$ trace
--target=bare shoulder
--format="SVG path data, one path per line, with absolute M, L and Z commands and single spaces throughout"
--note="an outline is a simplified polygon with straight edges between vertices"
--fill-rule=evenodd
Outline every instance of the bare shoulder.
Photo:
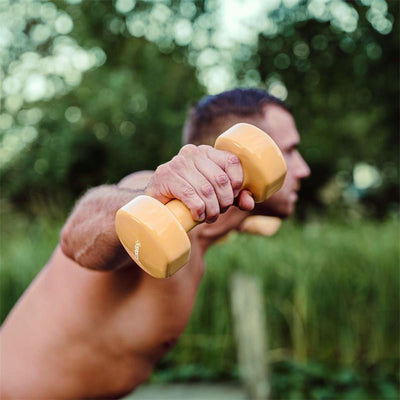
M 145 170 L 141 171 L 135 172 L 125 177 L 118 183 L 118 187 L 122 188 L 138 190 L 143 190 L 146 188 L 147 184 L 151 178 L 154 173 L 154 171 L 148 170 Z

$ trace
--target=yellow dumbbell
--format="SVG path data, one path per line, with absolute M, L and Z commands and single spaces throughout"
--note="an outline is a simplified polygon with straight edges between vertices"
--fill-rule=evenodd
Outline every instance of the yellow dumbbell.
M 257 235 L 266 236 L 273 236 L 279 229 L 281 225 L 282 221 L 280 218 L 276 217 L 269 216 L 253 215 L 255 216 L 250 216 L 245 219 L 241 225 L 239 231 Z
M 247 233 L 254 235 L 265 236 L 269 237 L 275 235 L 279 229 L 282 223 L 281 219 L 277 217 L 258 215 L 251 215 L 245 218 L 245 219 L 238 228 L 238 232 Z M 238 233 L 234 231 L 231 231 L 220 238 L 215 242 L 221 244 L 227 242 L 231 238 Z
M 193 220 L 189 209 L 180 200 L 172 200 L 165 205 L 150 196 L 140 195 L 118 210 L 115 223 L 118 236 L 122 244 L 130 256 L 141 268 L 154 277 L 159 278 L 165 278 L 175 273 L 190 259 L 190 242 L 187 233 L 200 222 Z M 280 150 L 272 139 L 264 132 L 255 126 L 240 122 L 219 136 L 216 141 L 215 148 L 233 153 L 240 159 L 244 175 L 244 181 L 241 189 L 246 189 L 251 192 L 256 202 L 261 202 L 279 190 L 284 181 L 286 173 L 286 164 Z

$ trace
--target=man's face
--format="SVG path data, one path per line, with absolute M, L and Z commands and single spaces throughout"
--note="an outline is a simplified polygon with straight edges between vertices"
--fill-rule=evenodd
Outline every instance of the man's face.
M 287 173 L 284 184 L 280 190 L 264 202 L 256 204 L 253 214 L 274 215 L 283 218 L 288 216 L 293 213 L 298 196 L 297 192 L 300 188 L 300 181 L 310 175 L 310 168 L 304 160 L 297 149 L 300 142 L 300 137 L 293 118 L 291 114 L 283 108 L 277 105 L 274 104 L 265 106 L 261 120 L 257 122 L 257 126 L 269 134 L 279 147 L 285 159 L 287 166 Z

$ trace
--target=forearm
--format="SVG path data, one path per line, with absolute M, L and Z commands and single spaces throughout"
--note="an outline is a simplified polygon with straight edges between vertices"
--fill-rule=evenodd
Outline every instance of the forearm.
M 63 229 L 61 233 L 61 247 L 64 254 L 82 266 L 90 269 L 107 270 L 115 269 L 122 265 L 128 260 L 128 256 L 121 244 L 116 234 L 114 221 L 117 210 L 135 197 L 143 193 L 143 187 L 133 189 L 116 185 L 104 185 L 88 191 L 76 205 Z

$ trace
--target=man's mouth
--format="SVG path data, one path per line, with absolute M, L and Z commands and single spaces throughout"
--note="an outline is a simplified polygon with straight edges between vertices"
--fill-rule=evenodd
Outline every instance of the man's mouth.
M 290 191 L 289 197 L 290 201 L 294 202 L 297 201 L 298 197 L 298 195 L 296 191 L 292 191 L 291 193 Z

